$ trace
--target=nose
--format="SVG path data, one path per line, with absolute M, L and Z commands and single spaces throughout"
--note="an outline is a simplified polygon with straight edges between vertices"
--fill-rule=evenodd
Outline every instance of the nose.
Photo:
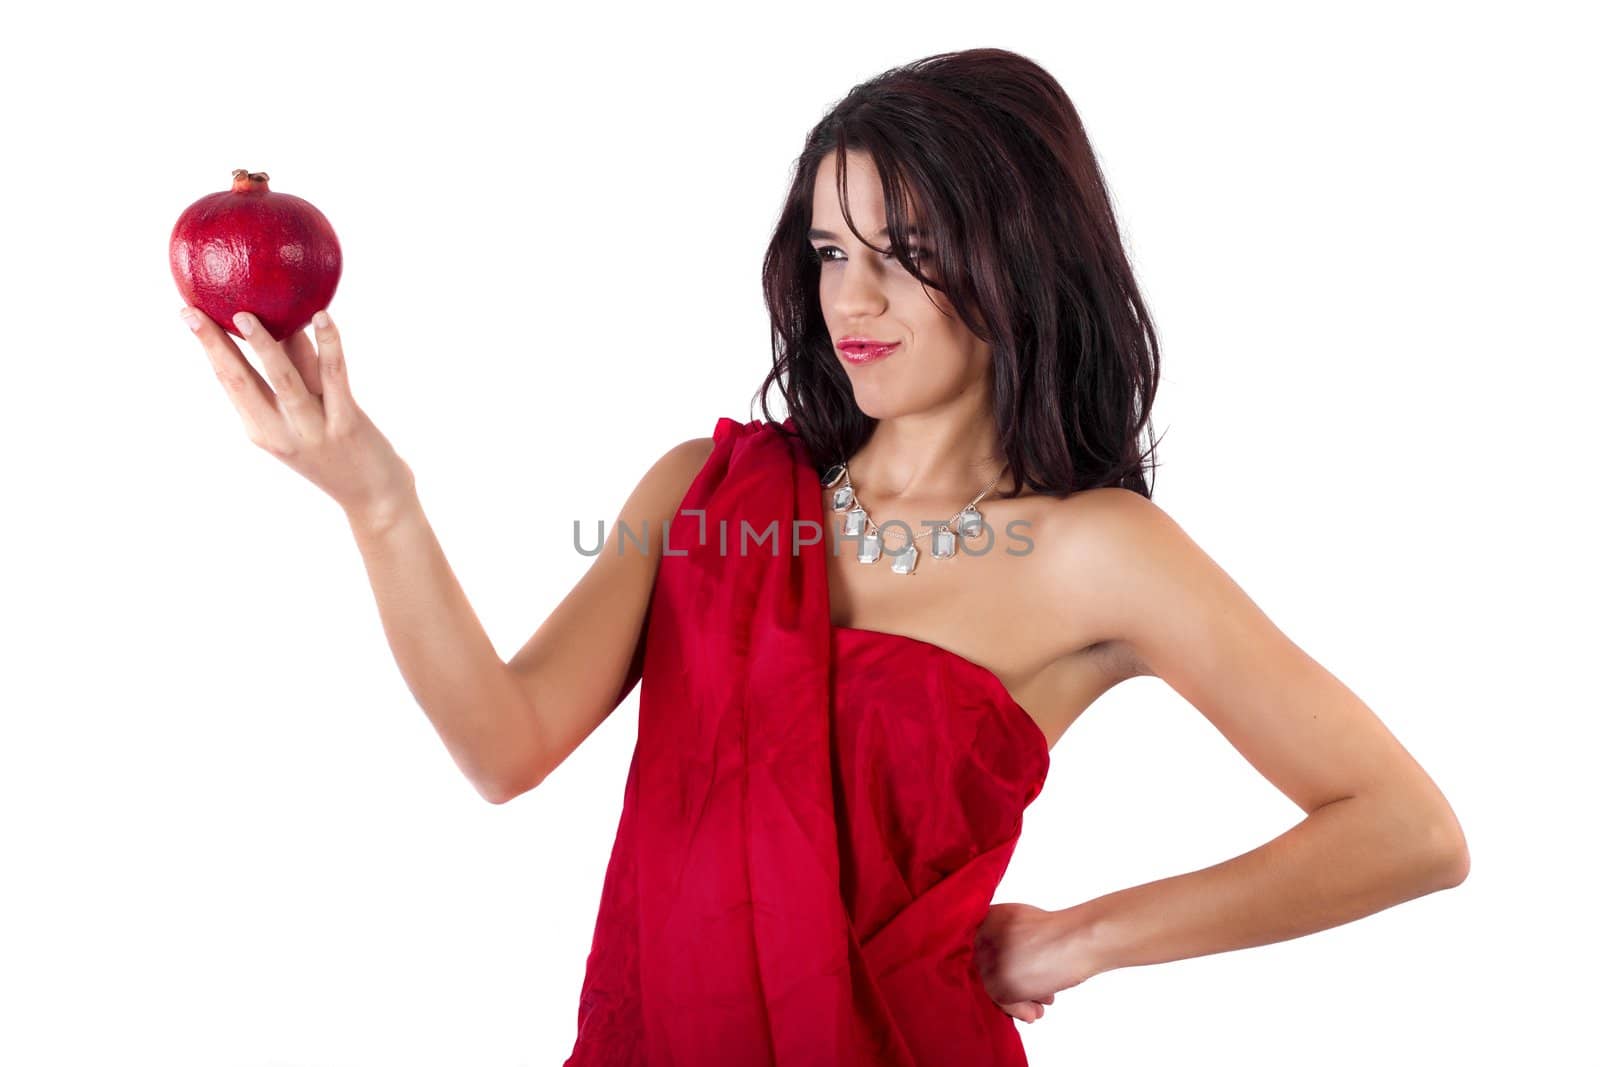
M 887 305 L 884 289 L 865 255 L 845 262 L 839 276 L 831 301 L 836 315 L 840 320 L 849 321 L 868 320 L 882 313 Z

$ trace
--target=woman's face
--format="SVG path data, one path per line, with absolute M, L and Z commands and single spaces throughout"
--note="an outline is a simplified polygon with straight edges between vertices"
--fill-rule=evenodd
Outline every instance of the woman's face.
M 838 359 L 851 379 L 855 401 L 865 415 L 877 419 L 931 411 L 987 381 L 992 349 L 969 331 L 937 290 L 927 289 L 890 255 L 878 254 L 856 240 L 847 226 L 838 199 L 833 156 L 823 159 L 814 184 L 810 242 L 820 261 L 819 302 Z M 888 246 L 883 199 L 876 168 L 865 152 L 848 152 L 846 175 L 851 216 L 859 230 L 880 247 Z M 864 363 L 851 361 L 839 345 L 853 338 L 899 343 L 889 355 Z M 931 258 L 918 266 L 931 276 Z

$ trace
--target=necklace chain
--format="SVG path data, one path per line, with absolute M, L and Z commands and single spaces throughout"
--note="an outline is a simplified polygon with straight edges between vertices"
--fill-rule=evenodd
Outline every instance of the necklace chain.
M 954 526 L 958 524 L 961 513 L 975 507 L 998 483 L 1005 470 L 1004 465 L 989 484 L 981 492 L 949 519 L 945 521 L 944 526 Z M 854 491 L 853 484 L 850 480 L 847 464 L 841 463 L 844 485 L 851 489 L 855 506 L 860 508 L 865 516 L 866 530 L 876 533 L 879 527 Z M 924 529 L 922 533 L 913 535 L 910 540 L 913 543 L 925 536 L 930 536 L 940 527 L 932 526 Z
M 922 534 L 914 534 L 890 554 L 894 560 L 893 569 L 900 574 L 913 574 L 919 554 L 914 543 L 924 536 L 934 537 L 932 553 L 936 559 L 954 558 L 957 542 L 981 530 L 983 519 L 976 506 L 998 483 L 1008 465 L 1002 465 L 1000 472 L 975 498 L 948 520 L 926 527 Z M 846 463 L 841 462 L 830 467 L 822 478 L 823 485 L 831 490 L 832 511 L 845 513 L 845 528 L 848 535 L 861 538 L 857 561 L 869 564 L 877 561 L 884 549 L 879 527 L 856 496 Z

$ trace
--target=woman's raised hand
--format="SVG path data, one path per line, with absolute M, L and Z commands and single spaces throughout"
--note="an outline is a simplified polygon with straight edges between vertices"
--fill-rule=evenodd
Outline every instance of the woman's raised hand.
M 350 391 L 339 333 L 324 310 L 314 316 L 315 344 L 303 329 L 279 343 L 248 311 L 235 315 L 234 322 L 258 357 L 265 372 L 265 380 L 245 358 L 229 333 L 195 308 L 185 307 L 180 313 L 202 343 L 215 372 L 239 414 L 249 439 L 325 491 L 354 521 L 388 515 L 415 491 L 412 471 L 354 400 Z

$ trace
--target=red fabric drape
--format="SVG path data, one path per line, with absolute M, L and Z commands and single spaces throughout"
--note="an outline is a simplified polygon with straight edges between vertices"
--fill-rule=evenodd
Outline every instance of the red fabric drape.
M 638 736 L 579 1001 L 577 1041 L 566 1065 L 818 1067 L 1026 1064 L 1016 1022 L 988 997 L 972 964 L 973 939 L 1018 840 L 1024 809 L 1043 787 L 1050 760 L 1045 736 L 992 673 L 940 647 L 906 636 L 833 626 L 829 613 L 823 487 L 802 443 L 770 423 L 722 418 L 714 429 L 715 446 L 675 516 L 653 591 L 643 661 Z

